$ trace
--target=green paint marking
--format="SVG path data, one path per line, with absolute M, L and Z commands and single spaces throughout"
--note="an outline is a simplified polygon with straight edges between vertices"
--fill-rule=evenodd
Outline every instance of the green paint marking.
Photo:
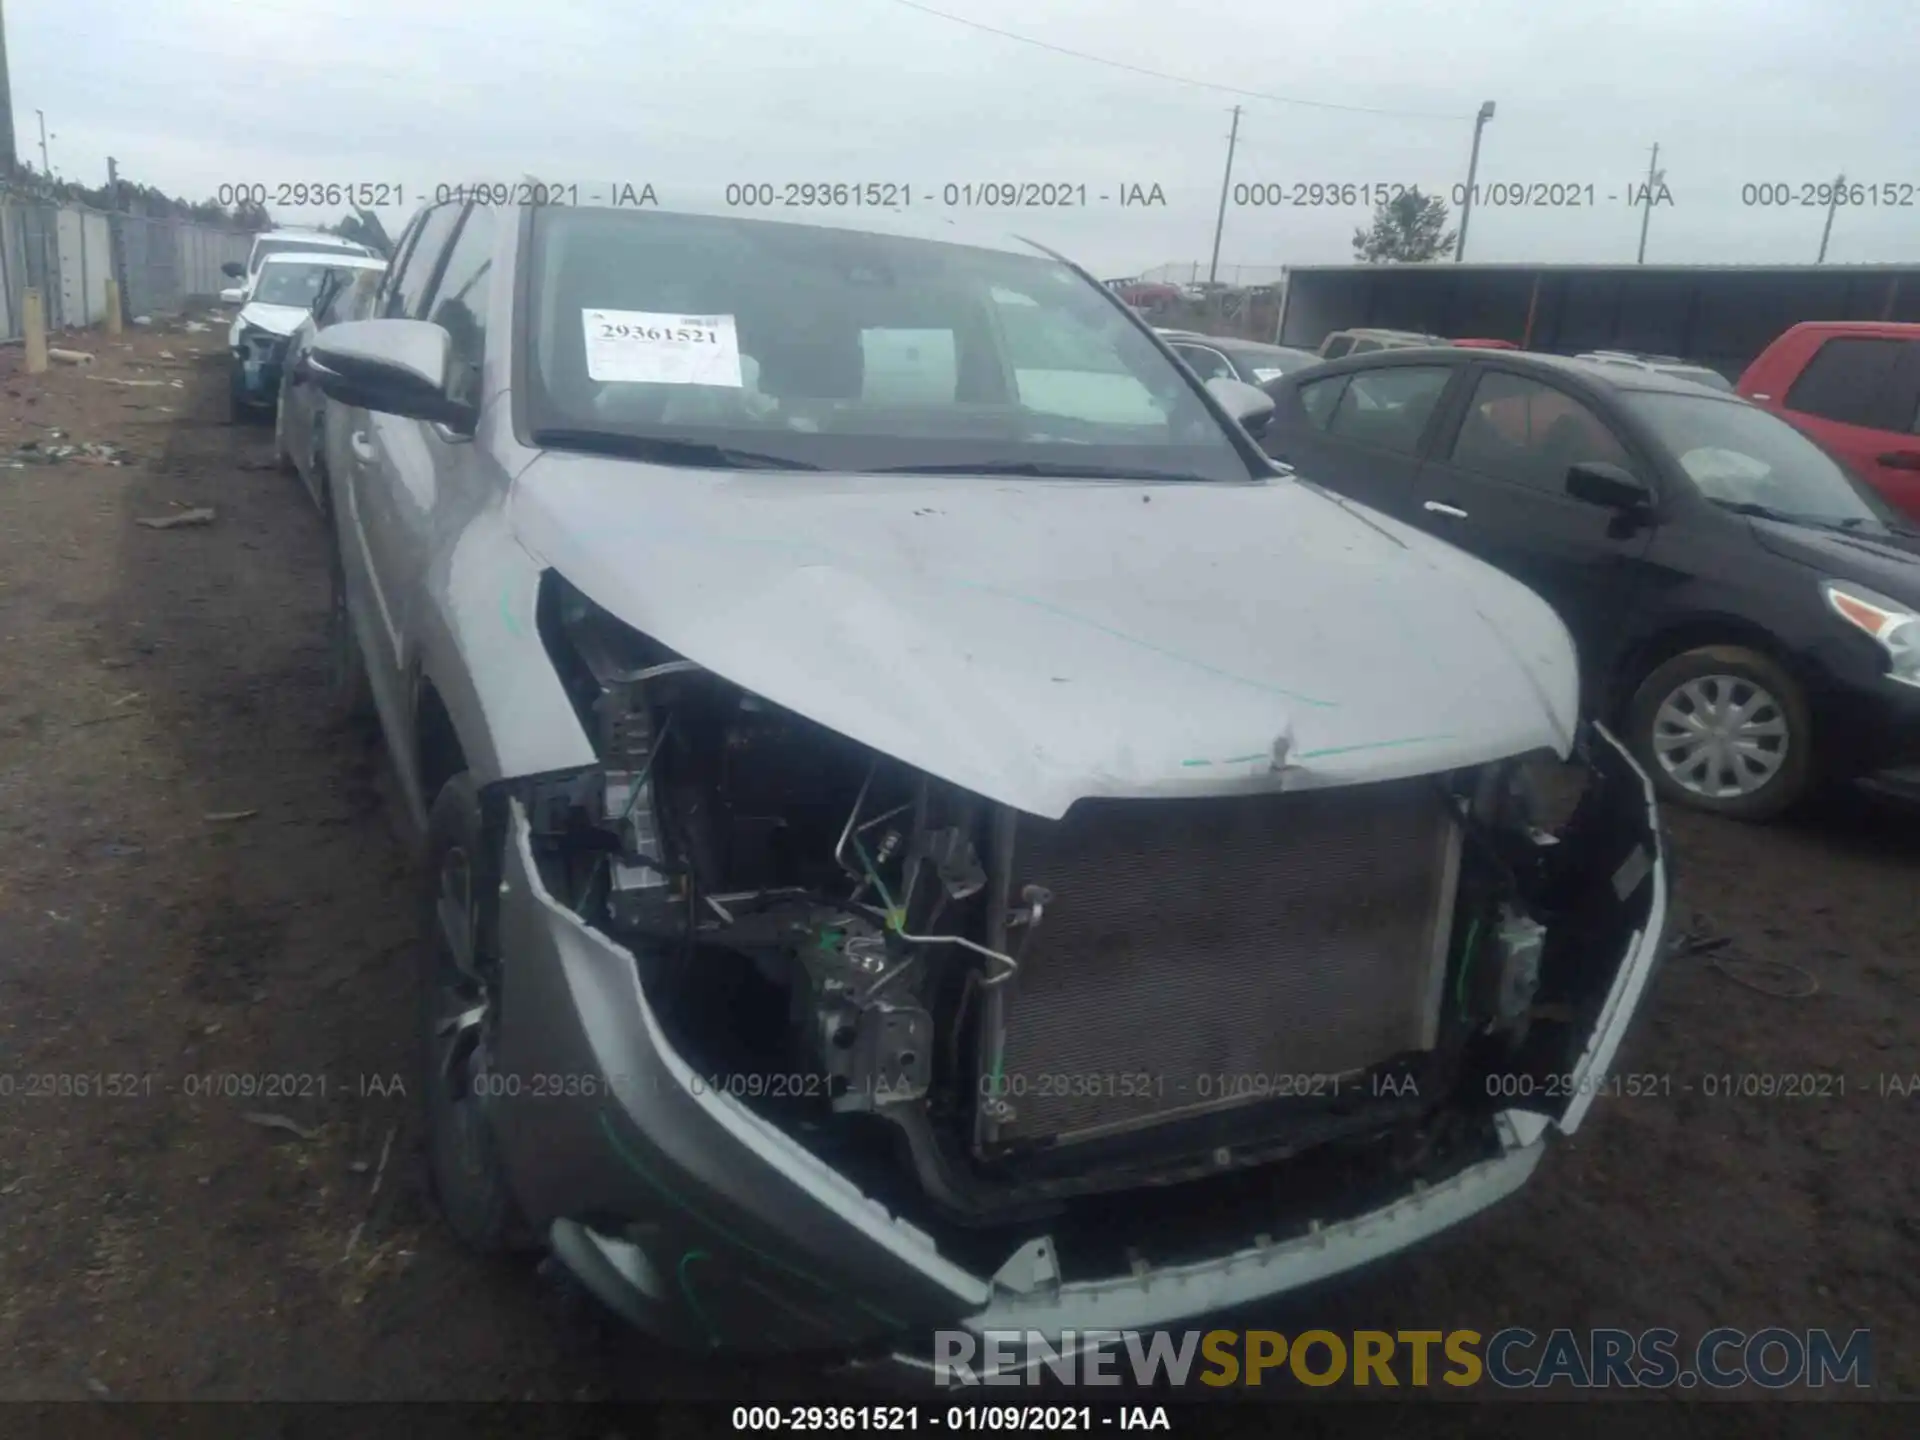
M 699 1301 L 687 1274 L 688 1265 L 695 1260 L 711 1260 L 710 1255 L 704 1250 L 690 1249 L 681 1256 L 676 1268 L 676 1277 L 684 1300 L 706 1331 L 710 1348 L 718 1348 L 721 1343 L 719 1332 Z
M 524 637 L 525 632 L 512 608 L 513 597 L 509 587 L 503 586 L 500 596 L 500 612 L 503 623 L 508 632 L 518 638 Z
M 1181 762 L 1183 767 L 1206 767 L 1211 766 L 1212 762 L 1206 759 L 1189 759 Z
M 1232 757 L 1220 763 L 1227 764 L 1236 764 L 1260 761 L 1270 759 L 1269 753 L 1263 752 L 1257 752 L 1250 754 Z
M 906 1322 L 857 1297 L 848 1295 L 826 1282 L 764 1251 L 687 1202 L 651 1173 L 625 1143 L 614 1128 L 606 1111 L 600 1111 L 597 1118 L 602 1133 L 616 1156 L 639 1178 L 664 1199 L 739 1249 L 753 1256 L 772 1268 L 809 1284 L 837 1299 L 845 1301 L 880 1322 L 895 1329 L 906 1329 Z
M 1411 737 L 1343 746 L 1327 747 L 1302 752 L 1300 758 L 1307 759 L 1342 754 L 1437 742 L 1456 738 L 1450 735 L 1443 734 Z

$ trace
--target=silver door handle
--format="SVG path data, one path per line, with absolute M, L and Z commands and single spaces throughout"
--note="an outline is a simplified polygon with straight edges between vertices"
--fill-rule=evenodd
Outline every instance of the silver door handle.
M 374 448 L 366 432 L 355 431 L 350 437 L 350 448 L 357 459 L 364 462 L 371 462 L 374 458 Z
M 1453 505 L 1438 501 L 1430 500 L 1423 503 L 1423 508 L 1430 512 L 1456 519 L 1463 519 L 1468 518 L 1468 512 Z

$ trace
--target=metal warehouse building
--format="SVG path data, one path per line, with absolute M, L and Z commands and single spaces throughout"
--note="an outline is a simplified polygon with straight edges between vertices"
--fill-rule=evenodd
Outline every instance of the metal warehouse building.
M 1421 263 L 1289 267 L 1278 333 L 1279 343 L 1314 350 L 1331 331 L 1363 326 L 1412 330 L 1449 336 L 1508 339 L 1534 350 L 1567 354 L 1600 348 L 1675 355 L 1706 364 L 1733 378 L 1786 327 L 1803 320 L 1920 320 L 1920 264 L 1757 266 L 1555 265 Z

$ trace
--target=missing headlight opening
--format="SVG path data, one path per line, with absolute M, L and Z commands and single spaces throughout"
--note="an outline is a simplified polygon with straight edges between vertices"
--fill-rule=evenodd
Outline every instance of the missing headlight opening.
M 544 885 L 558 901 L 631 952 L 649 1002 L 686 1061 L 959 1256 L 995 1265 L 1044 1218 L 1070 1272 L 1140 1253 L 1172 1261 L 1186 1242 L 1158 1222 L 1204 1207 L 1214 1254 L 1236 1224 L 1252 1239 L 1285 1216 L 1326 1218 L 1499 1154 L 1498 1111 L 1563 1112 L 1566 1100 L 1545 1081 L 1575 1070 L 1651 907 L 1645 783 L 1604 732 L 1582 736 L 1583 789 L 1555 827 L 1526 781 L 1534 756 L 1418 779 L 1189 799 L 1086 799 L 1051 821 L 981 798 L 762 700 L 628 628 L 549 574 L 541 630 L 601 758 L 594 770 L 519 784 Z M 1610 880 L 1639 855 L 1639 880 L 1623 895 Z M 1123 1219 L 1099 1197 L 1131 1190 Z

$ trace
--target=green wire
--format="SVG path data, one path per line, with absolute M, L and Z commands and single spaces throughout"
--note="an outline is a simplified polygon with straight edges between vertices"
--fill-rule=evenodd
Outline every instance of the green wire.
M 887 909 L 891 928 L 897 931 L 903 929 L 905 917 L 899 911 L 884 881 L 880 876 L 876 867 L 856 835 L 853 839 L 853 844 L 863 863 L 868 877 L 878 889 Z
M 1463 948 L 1455 995 L 1457 1012 L 1463 1016 L 1466 1012 L 1465 989 L 1480 925 L 1480 918 L 1477 914 L 1471 922 Z

